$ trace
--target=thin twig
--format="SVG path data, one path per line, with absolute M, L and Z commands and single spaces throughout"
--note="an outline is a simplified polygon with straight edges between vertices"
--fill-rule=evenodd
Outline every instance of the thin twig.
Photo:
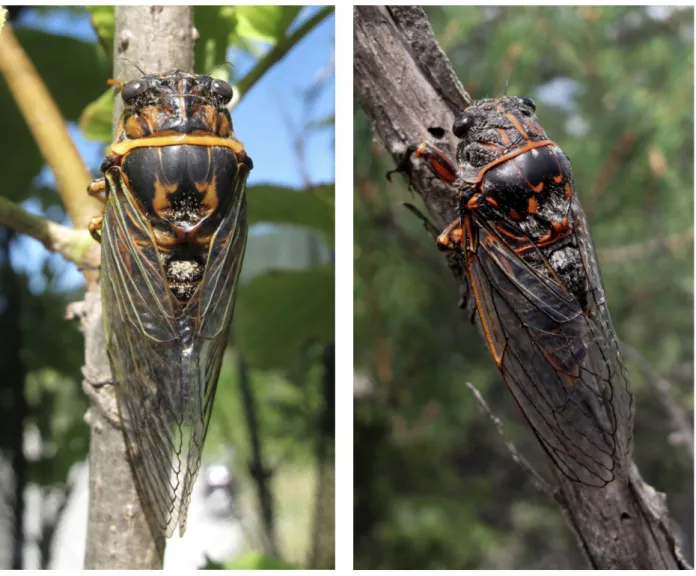
M 684 409 L 674 397 L 672 384 L 666 379 L 660 376 L 648 361 L 634 347 L 622 342 L 621 349 L 626 356 L 635 362 L 643 374 L 647 382 L 653 390 L 669 417 L 671 426 L 673 432 L 669 439 L 671 444 L 684 446 L 693 462 L 694 456 L 694 433 L 691 421 Z
M 82 266 L 86 253 L 97 245 L 88 231 L 84 229 L 74 229 L 56 223 L 30 213 L 4 197 L 0 197 L 0 224 L 32 237 L 39 241 L 50 251 L 58 253 L 68 260 Z
M 504 427 L 501 421 L 490 409 L 485 400 L 475 386 L 467 381 L 466 385 L 474 397 L 480 411 L 488 417 L 495 427 L 497 432 L 502 439 L 513 460 L 524 472 L 530 480 L 534 488 L 541 494 L 556 502 L 558 501 L 558 489 L 545 480 L 541 475 L 519 452 L 504 430 Z
M 490 409 L 481 394 L 471 383 L 467 382 L 466 385 L 471 392 L 481 412 L 488 416 L 505 445 L 514 462 L 518 464 L 530 481 L 535 490 L 540 494 L 548 498 L 558 506 L 564 519 L 574 535 L 581 553 L 589 566 L 593 566 L 593 561 L 583 540 L 575 525 L 568 503 L 560 489 L 546 481 L 536 469 L 521 455 L 505 432 L 502 422 Z

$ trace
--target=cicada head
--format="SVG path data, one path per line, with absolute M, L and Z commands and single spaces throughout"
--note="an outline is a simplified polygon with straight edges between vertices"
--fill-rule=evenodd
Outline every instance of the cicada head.
M 461 140 L 457 152 L 457 163 L 464 174 L 477 174 L 481 169 L 506 156 L 523 149 L 531 142 L 547 141 L 547 135 L 537 120 L 535 103 L 530 98 L 505 96 L 497 99 L 484 99 L 476 101 L 456 117 L 452 129 L 455 136 Z
M 120 120 L 117 139 L 135 139 L 149 136 L 177 134 L 193 134 L 210 135 L 226 138 L 233 136 L 231 118 L 227 106 L 233 95 L 233 90 L 226 82 L 209 76 L 193 74 L 179 70 L 172 70 L 167 72 L 148 75 L 121 85 L 121 94 L 125 108 Z

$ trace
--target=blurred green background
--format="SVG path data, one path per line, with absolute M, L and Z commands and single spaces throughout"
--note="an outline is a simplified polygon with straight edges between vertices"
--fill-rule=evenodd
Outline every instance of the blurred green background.
M 244 96 L 232 112 L 235 131 L 255 163 L 247 188 L 250 233 L 230 345 L 225 356 L 203 460 L 227 465 L 232 471 L 245 542 L 238 559 L 222 558 L 224 567 L 332 566 L 333 558 L 334 267 L 333 263 L 334 165 L 334 22 L 332 9 L 324 7 L 210 6 L 194 8 L 194 22 L 201 36 L 196 46 L 196 72 L 226 76 L 233 85 L 248 76 L 267 52 L 307 22 L 310 30 Z M 81 389 L 84 344 L 76 321 L 64 320 L 66 304 L 83 299 L 83 278 L 74 266 L 47 252 L 39 243 L 0 227 L 0 524 L 0 568 L 51 566 L 51 543 L 72 486 L 67 480 L 70 468 L 87 457 L 89 433 L 83 418 L 89 402 Z M 111 74 L 113 7 L 13 8 L 9 10 L 14 31 L 58 105 L 89 168 L 96 175 L 111 135 L 111 92 L 105 83 Z M 4 133 L 12 140 L 0 156 L 1 194 L 32 212 L 68 225 L 54 182 L 4 81 L 0 78 L 0 114 Z M 249 471 L 260 460 L 268 475 L 266 480 L 272 496 L 272 523 L 261 521 L 256 482 Z M 252 450 L 249 414 L 253 409 L 261 451 Z M 83 536 L 73 531 L 73 542 Z
M 384 175 L 395 163 L 376 141 L 364 113 L 356 105 L 355 142 L 355 456 L 354 547 L 356 568 L 427 569 L 580 569 L 586 567 L 574 538 L 555 506 L 537 494 L 507 453 L 489 420 L 478 411 L 465 382 L 471 382 L 479 389 L 522 453 L 549 479 L 548 462 L 520 414 L 477 331 L 457 307 L 458 291 L 444 260 L 418 222 L 400 203 L 415 200 L 401 178 L 389 185 Z M 572 163 L 577 193 L 589 219 L 591 234 L 598 252 L 612 318 L 619 338 L 639 351 L 658 373 L 670 382 L 675 399 L 693 421 L 693 113 L 694 105 L 692 8 L 588 7 L 435 7 L 426 9 L 437 39 L 472 98 L 501 96 L 509 79 L 507 94 L 531 97 L 537 102 L 537 116 L 548 135 L 564 149 Z M 688 559 L 694 558 L 693 461 L 674 437 L 667 412 L 635 363 L 626 361 L 637 404 L 634 458 L 645 480 L 666 496 Z

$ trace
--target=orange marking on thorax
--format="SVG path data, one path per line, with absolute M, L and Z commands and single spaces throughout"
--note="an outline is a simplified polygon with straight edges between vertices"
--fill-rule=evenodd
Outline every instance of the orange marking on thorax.
M 146 126 L 143 126 L 141 119 L 138 115 L 131 115 L 125 123 L 124 128 L 126 134 L 128 138 L 135 139 L 140 138 L 146 136 L 149 132 L 146 131 Z
M 553 141 L 547 140 L 535 142 L 529 141 L 523 146 L 511 152 L 500 157 L 486 165 L 478 174 L 472 183 L 477 184 L 481 182 L 487 172 L 494 167 L 523 154 L 531 150 L 552 145 L 554 145 Z
M 511 141 L 510 137 L 505 129 L 499 128 L 500 129 L 496 129 L 501 138 L 503 146 L 507 146 Z
M 155 174 L 154 190 L 153 209 L 156 214 L 161 215 L 162 211 L 170 207 L 168 196 L 173 193 L 178 189 L 178 184 L 175 183 L 171 184 L 166 184 L 160 181 L 159 175 Z
M 531 214 L 535 214 L 537 211 L 538 206 L 538 202 L 536 198 L 534 197 L 530 197 L 528 201 L 528 212 Z
M 240 154 L 244 152 L 244 147 L 241 142 L 216 136 L 201 136 L 185 134 L 161 136 L 155 135 L 135 140 L 126 140 L 112 144 L 111 149 L 111 156 L 123 156 L 133 149 L 145 147 L 162 147 L 179 145 L 212 146 L 225 147 L 230 149 L 236 154 Z
M 519 122 L 515 116 L 511 114 L 505 114 L 504 116 L 511 122 L 518 132 L 522 135 L 525 140 L 529 140 L 529 136 L 527 132 Z

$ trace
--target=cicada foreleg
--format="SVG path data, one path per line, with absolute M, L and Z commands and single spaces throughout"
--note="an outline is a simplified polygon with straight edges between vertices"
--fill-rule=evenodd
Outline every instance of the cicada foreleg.
M 107 188 L 106 179 L 102 177 L 94 180 L 90 183 L 87 189 L 87 193 L 89 196 L 97 199 L 104 204 L 106 204 Z M 103 219 L 103 214 L 101 215 L 92 217 L 89 221 L 88 228 L 92 236 L 97 242 L 101 242 L 101 231 Z
M 413 144 L 408 147 L 404 155 L 395 169 L 387 173 L 387 179 L 391 182 L 391 174 L 401 172 L 410 174 L 410 163 L 411 157 L 424 159 L 428 167 L 437 178 L 451 184 L 457 179 L 457 171 L 455 166 L 449 161 L 444 153 L 434 146 L 427 142 L 423 142 L 418 144 Z

